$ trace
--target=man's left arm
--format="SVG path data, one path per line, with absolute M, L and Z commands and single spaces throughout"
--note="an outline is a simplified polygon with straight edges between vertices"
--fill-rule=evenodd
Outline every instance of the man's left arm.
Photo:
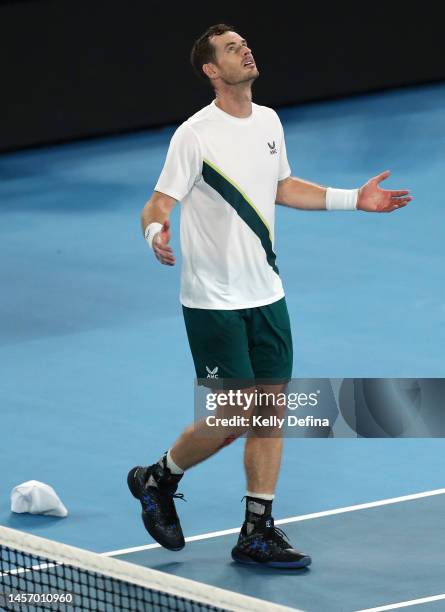
M 371 212 L 391 212 L 407 205 L 413 199 L 409 195 L 409 190 L 385 190 L 378 185 L 390 175 L 390 171 L 386 171 L 371 179 L 358 189 L 349 190 L 328 188 L 291 176 L 278 182 L 276 198 L 276 203 L 289 207 L 304 210 L 352 210 L 356 209 Z

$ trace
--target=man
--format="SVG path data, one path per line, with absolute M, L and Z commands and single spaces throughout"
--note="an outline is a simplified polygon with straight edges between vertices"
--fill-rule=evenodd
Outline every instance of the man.
M 342 190 L 322 187 L 291 176 L 282 126 L 277 115 L 272 109 L 252 103 L 252 84 L 260 74 L 248 44 L 232 27 L 220 24 L 208 29 L 194 44 L 191 57 L 193 66 L 214 88 L 215 100 L 183 123 L 172 138 L 164 167 L 153 194 L 142 211 L 142 226 L 146 240 L 161 264 L 173 266 L 176 260 L 170 245 L 169 215 L 176 201 L 181 201 L 181 247 L 183 259 L 180 296 L 188 337 L 198 379 L 218 375 L 220 379 L 254 380 L 269 379 L 261 389 L 276 394 L 282 391 L 292 372 L 292 341 L 289 319 L 273 246 L 275 203 L 304 210 L 356 209 L 372 212 L 390 212 L 406 205 L 411 199 L 406 190 L 386 191 L 378 186 L 390 173 L 385 172 L 370 180 L 358 190 Z M 247 484 L 245 521 L 231 555 L 235 561 L 272 567 L 300 568 L 312 563 L 309 555 L 294 550 L 282 531 L 274 527 L 272 506 L 282 450 L 282 437 L 247 435 L 245 447 L 245 464 Z M 159 462 L 147 467 L 135 467 L 129 472 L 128 483 L 132 494 L 141 501 L 144 526 L 156 541 L 173 551 L 184 547 L 184 539 L 174 503 L 178 483 L 185 470 L 208 458 L 241 434 L 242 430 L 221 428 L 212 436 L 204 436 L 204 423 L 200 422 L 187 428 Z M 251 393 L 256 384 L 246 386 Z

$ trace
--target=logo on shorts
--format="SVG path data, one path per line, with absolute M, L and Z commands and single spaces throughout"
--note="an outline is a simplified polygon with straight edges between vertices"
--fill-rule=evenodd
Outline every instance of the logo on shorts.
M 273 154 L 277 154 L 276 145 L 275 146 L 275 141 L 271 142 L 273 143 L 267 143 L 270 150 L 270 154 L 273 155 Z
M 217 375 L 218 370 L 218 366 L 217 366 L 212 370 L 206 365 L 207 374 L 207 378 L 218 378 L 218 373 Z

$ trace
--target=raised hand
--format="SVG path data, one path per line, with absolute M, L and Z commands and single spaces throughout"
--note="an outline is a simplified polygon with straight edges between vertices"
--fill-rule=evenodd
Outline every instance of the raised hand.
M 357 205 L 357 209 L 369 212 L 391 212 L 407 205 L 413 199 L 409 195 L 409 190 L 386 190 L 379 187 L 380 183 L 389 177 L 391 171 L 386 171 L 373 178 L 372 178 L 359 189 Z
M 162 229 L 154 236 L 153 241 L 153 250 L 157 259 L 163 264 L 172 266 L 175 265 L 175 259 L 172 248 L 168 244 L 170 240 L 170 224 L 168 220 L 166 220 L 163 225 Z

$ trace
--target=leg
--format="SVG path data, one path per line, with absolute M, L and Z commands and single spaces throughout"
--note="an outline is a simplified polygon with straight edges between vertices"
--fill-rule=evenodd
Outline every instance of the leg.
M 227 432 L 222 432 L 220 438 L 205 436 L 206 427 L 205 422 L 201 421 L 195 425 L 191 425 L 184 430 L 171 449 L 171 454 L 172 458 L 177 465 L 181 467 L 184 471 L 194 466 L 208 458 L 217 452 L 224 444 L 224 440 L 228 437 Z
M 182 495 L 175 493 L 184 471 L 211 456 L 230 441 L 242 434 L 243 430 L 225 428 L 207 433 L 205 422 L 200 421 L 184 431 L 171 449 L 158 463 L 146 467 L 138 466 L 129 471 L 127 480 L 131 493 L 141 502 L 144 525 L 152 537 L 162 545 L 172 550 L 180 550 L 185 543 L 179 519 L 175 508 L 174 499 Z M 245 321 L 240 311 L 223 311 L 187 308 L 183 308 L 186 328 L 198 378 L 248 379 L 253 380 L 254 376 L 250 360 Z
M 311 564 L 311 558 L 306 554 L 298 551 L 293 548 L 283 532 L 275 528 L 272 513 L 272 504 L 276 482 L 278 477 L 282 448 L 282 438 L 280 431 L 272 427 L 268 432 L 262 430 L 260 435 L 256 434 L 254 430 L 249 431 L 245 447 L 245 464 L 247 480 L 246 513 L 246 518 L 241 530 L 237 544 L 232 551 L 232 558 L 239 563 L 252 564 L 259 564 L 271 567 L 298 569 L 306 567 Z M 272 395 L 285 392 L 285 386 L 274 385 L 269 387 L 262 387 L 265 392 Z M 267 417 L 275 412 L 277 417 L 282 418 L 283 409 L 275 405 L 267 410 Z
M 271 567 L 292 568 L 296 569 L 308 566 L 312 562 L 309 556 L 294 549 L 281 530 L 275 529 L 272 514 L 272 503 L 279 472 L 283 444 L 280 426 L 269 420 L 271 427 L 267 430 L 260 428 L 250 430 L 246 441 L 244 460 L 247 480 L 246 517 L 239 536 L 237 544 L 232 551 L 232 558 L 239 563 L 256 564 Z M 292 342 L 290 324 L 285 301 L 282 299 L 272 304 L 252 310 L 249 328 L 250 349 L 253 368 L 258 379 L 268 379 L 269 384 L 261 384 L 261 391 L 270 394 L 271 401 L 265 406 L 260 405 L 260 416 L 275 416 L 283 419 L 285 407 L 275 399 L 277 395 L 285 392 L 285 381 L 290 379 L 292 368 Z
M 208 458 L 247 432 L 247 427 L 215 427 L 209 428 L 204 418 L 198 422 L 186 428 L 170 450 L 171 456 L 174 462 L 185 471 Z M 238 414 L 245 417 L 246 419 L 250 418 L 251 412 L 243 410 L 243 403 L 226 414 L 222 411 L 217 413 L 217 417 L 231 416 Z M 242 389 L 242 393 L 251 394 L 254 392 L 254 388 Z
M 183 307 L 184 320 L 195 367 L 197 379 L 205 379 L 209 376 L 222 379 L 254 380 L 254 375 L 250 360 L 246 326 L 242 311 L 207 310 Z M 224 446 L 245 432 L 236 428 L 230 429 L 226 427 L 217 430 L 207 427 L 204 419 L 187 427 L 171 448 L 171 457 L 178 466 L 185 470 L 207 459 Z M 252 391 L 247 388 L 243 392 Z M 238 408 L 241 412 L 242 404 Z
M 263 493 L 273 495 L 278 477 L 282 453 L 283 441 L 281 437 L 271 438 L 264 438 L 252 436 L 248 436 L 246 440 L 244 457 L 244 461 L 247 483 L 247 488 L 249 492 Z
M 255 435 L 255 430 L 250 431 L 246 438 L 244 457 L 244 462 L 248 491 L 254 493 L 273 495 L 278 477 L 280 466 L 283 444 L 283 440 L 279 430 L 271 429 L 262 433 L 262 435 Z M 263 392 L 276 394 L 283 393 L 285 389 L 285 385 L 262 386 Z M 274 410 L 269 410 L 267 414 L 273 414 Z M 280 418 L 282 411 L 276 413 Z
M 251 353 L 252 365 L 257 379 L 266 379 L 271 382 L 275 379 L 278 384 L 261 384 L 262 391 L 275 397 L 285 392 L 286 388 L 285 381 L 290 379 L 292 373 L 293 355 L 292 339 L 289 316 L 284 298 L 275 303 L 252 310 L 252 314 L 248 327 L 251 346 Z M 264 431 L 263 435 L 255 436 L 253 430 L 249 435 L 246 441 L 244 461 L 246 473 L 248 491 L 258 493 L 273 494 L 279 474 L 283 442 L 280 429 Z M 268 415 L 274 414 L 282 418 L 285 412 L 284 406 L 280 406 L 272 399 L 267 408 Z

